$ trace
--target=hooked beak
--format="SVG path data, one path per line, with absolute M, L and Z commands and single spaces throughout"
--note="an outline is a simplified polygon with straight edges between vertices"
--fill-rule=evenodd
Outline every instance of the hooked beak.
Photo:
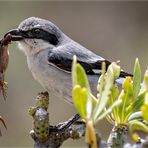
M 12 41 L 19 41 L 23 39 L 24 37 L 24 35 L 22 31 L 18 29 L 13 29 L 9 31 L 4 35 L 4 38 L 9 34 L 13 35 L 12 36 Z

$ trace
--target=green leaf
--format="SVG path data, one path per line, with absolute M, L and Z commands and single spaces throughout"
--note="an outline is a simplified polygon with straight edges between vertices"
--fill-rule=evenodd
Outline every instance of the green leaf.
M 73 91 L 74 104 L 76 105 L 77 110 L 81 111 L 81 113 L 80 113 L 83 117 L 83 118 L 87 116 L 88 120 L 89 119 L 91 118 L 92 108 L 92 104 L 91 93 L 89 84 L 85 71 L 81 65 L 77 63 L 76 58 L 76 56 L 74 56 L 73 61 L 72 73 L 73 87 L 77 86 L 78 87 L 79 85 L 82 90 L 85 88 L 87 93 L 85 95 L 83 94 L 84 92 L 78 89 L 74 90 Z M 78 105 L 77 105 L 78 103 L 80 101 L 84 103 L 84 104 L 79 106 L 81 108 L 79 109 L 78 109 Z M 84 114 L 85 111 L 85 116 Z
M 147 92 L 148 90 L 148 69 L 147 69 L 144 76 L 144 83 L 146 86 Z
M 129 129 L 131 133 L 135 131 L 141 131 L 147 133 L 148 131 L 148 126 L 141 122 L 137 120 L 133 120 L 129 122 Z
M 114 84 L 111 91 L 112 92 L 110 96 L 110 99 L 108 101 L 108 105 L 109 107 L 113 105 L 111 104 L 115 104 L 114 103 L 117 99 L 119 95 L 119 90 L 117 86 L 115 85 L 117 84 Z M 112 111 L 112 117 L 116 122 L 120 122 L 118 121 L 119 119 L 119 106 L 115 107 L 114 107 Z
M 106 76 L 104 89 L 100 98 L 93 112 L 93 120 L 96 124 L 97 119 L 101 113 L 104 109 L 108 100 L 110 97 L 112 86 L 113 88 L 114 81 L 118 76 L 119 78 L 120 72 L 120 68 L 116 63 L 112 63 L 109 67 L 107 71 L 107 76 Z
M 90 90 L 88 81 L 84 70 L 80 64 L 76 64 L 75 67 L 75 74 L 76 72 L 75 77 L 75 82 L 74 80 L 75 84 L 73 85 L 77 85 L 77 84 L 81 86 L 82 87 L 84 87 Z
M 138 97 L 127 109 L 127 114 L 130 114 L 135 111 L 141 109 L 139 108 L 143 105 L 146 92 L 147 91 L 143 91 Z
M 88 94 L 88 92 L 86 88 L 82 88 L 78 85 L 74 86 L 72 94 L 73 98 L 73 101 L 76 108 L 78 112 L 82 118 L 82 119 L 86 120 L 86 105 Z
M 95 96 L 91 94 L 92 103 L 93 107 L 95 107 L 98 101 L 98 100 Z
M 144 120 L 146 120 L 148 123 L 148 104 L 144 104 L 141 108 L 142 113 Z
M 114 108 L 123 102 L 121 101 L 123 100 L 119 99 L 117 100 L 104 112 L 100 115 L 96 121 L 96 122 L 102 119 L 108 114 L 112 112 L 113 108 Z
M 133 113 L 129 116 L 128 121 L 128 122 L 134 120 L 139 120 L 143 119 L 143 116 L 141 111 L 138 111 Z
M 140 91 L 139 95 L 140 94 L 144 91 L 147 90 L 148 92 L 148 68 L 145 72 L 144 77 L 144 79 L 141 85 Z
M 99 77 L 97 88 L 98 94 L 100 96 L 101 96 L 104 89 L 106 76 L 103 74 Z M 99 98 L 100 98 L 100 97 L 99 96 Z
M 102 92 L 104 88 L 106 76 L 105 75 L 106 69 L 106 65 L 104 61 L 102 64 L 102 73 L 100 77 L 99 78 L 97 88 L 98 92 L 98 96 L 99 94 L 101 97 L 102 93 Z
M 137 133 L 134 133 L 131 135 L 134 142 L 138 143 L 139 141 L 139 137 Z
M 111 93 L 110 99 L 109 99 L 107 104 L 108 106 L 112 105 L 117 98 L 118 98 L 119 94 L 119 90 L 117 85 L 115 83 L 112 88 Z
M 119 106 L 119 110 L 120 122 L 127 122 L 125 121 L 126 117 L 126 113 L 127 115 L 126 109 L 129 105 L 132 100 L 132 95 L 133 89 L 131 77 L 126 77 L 123 82 L 122 87 L 123 88 L 120 94 L 119 99 L 120 97 L 123 101 L 123 103 Z
M 77 58 L 74 54 L 73 58 L 72 69 L 72 78 L 73 86 L 76 85 L 77 81 L 77 76 L 76 69 L 77 59 Z
M 122 87 L 125 93 L 128 93 L 128 96 L 131 97 L 133 93 L 133 88 L 132 81 L 131 77 L 126 77 L 123 82 Z
M 145 101 L 141 108 L 142 113 L 144 120 L 146 120 L 148 124 L 148 91 L 145 96 Z
M 140 90 L 141 78 L 141 71 L 139 62 L 138 57 L 135 62 L 134 72 L 133 83 L 133 94 L 135 98 L 138 96 Z
M 76 58 L 74 55 L 73 61 L 72 74 L 73 86 L 78 85 L 82 86 L 80 87 L 85 87 L 86 88 L 90 91 L 89 83 L 84 69 L 83 68 L 80 64 L 76 62 Z

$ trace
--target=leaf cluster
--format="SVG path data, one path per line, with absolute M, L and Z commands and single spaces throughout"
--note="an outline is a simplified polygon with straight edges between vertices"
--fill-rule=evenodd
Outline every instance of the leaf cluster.
M 148 111 L 148 69 L 144 76 L 144 80 L 141 85 L 141 74 L 140 65 L 138 59 L 136 59 L 134 69 L 133 77 L 127 77 L 123 79 L 119 78 L 121 69 L 119 65 L 117 65 L 114 61 L 108 68 L 105 72 L 105 63 L 102 64 L 102 74 L 99 78 L 97 88 L 98 92 L 97 96 L 94 96 L 91 91 L 90 87 L 85 71 L 81 65 L 77 61 L 75 56 L 74 56 L 72 69 L 73 91 L 72 90 L 73 101 L 76 108 L 81 117 L 86 123 L 86 130 L 85 141 L 93 147 L 96 147 L 96 141 L 94 125 L 99 121 L 105 117 L 111 124 L 116 125 L 124 124 L 128 127 L 131 133 L 137 130 L 142 130 L 140 131 L 148 132 L 148 115 L 147 117 Z M 120 89 L 116 83 L 116 79 L 123 80 L 122 87 Z M 136 142 L 139 137 L 134 132 L 133 137 Z

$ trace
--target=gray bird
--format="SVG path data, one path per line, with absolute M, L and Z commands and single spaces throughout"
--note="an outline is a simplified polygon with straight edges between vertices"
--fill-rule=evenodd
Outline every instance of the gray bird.
M 82 65 L 86 72 L 88 77 L 93 94 L 96 94 L 96 88 L 98 80 L 99 75 L 101 71 L 101 62 L 105 62 L 108 68 L 110 62 L 92 52 L 78 43 L 74 41 L 66 35 L 55 25 L 49 21 L 39 18 L 31 17 L 21 22 L 17 29 L 10 30 L 5 36 L 9 33 L 13 36 L 13 40 L 18 42 L 18 47 L 26 54 L 28 66 L 33 76 L 49 93 L 51 98 L 61 98 L 66 100 L 72 104 L 72 99 L 71 92 L 72 88 L 71 73 L 71 68 L 73 56 L 76 55 L 78 62 Z M 121 71 L 121 78 L 131 74 Z M 118 79 L 116 83 L 120 83 L 123 79 Z

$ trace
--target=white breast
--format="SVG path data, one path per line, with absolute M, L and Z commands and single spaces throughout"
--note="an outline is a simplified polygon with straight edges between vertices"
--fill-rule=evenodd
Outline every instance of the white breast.
M 51 97 L 52 96 L 68 100 L 68 102 L 72 102 L 71 92 L 72 86 L 71 78 L 71 74 L 69 74 L 53 66 L 48 63 L 48 50 L 44 50 L 36 54 L 31 56 L 27 56 L 27 60 L 28 66 L 33 75 L 33 76 L 43 87 L 44 88 L 49 91 Z

